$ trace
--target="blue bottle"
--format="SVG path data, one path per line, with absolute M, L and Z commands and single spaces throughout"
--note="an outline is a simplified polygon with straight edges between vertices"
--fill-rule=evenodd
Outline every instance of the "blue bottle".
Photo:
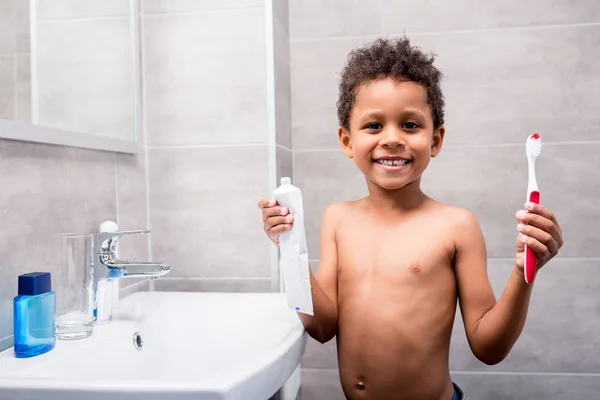
M 16 358 L 24 358 L 31 357 L 46 353 L 54 348 L 56 340 L 55 331 L 55 294 L 51 289 L 51 273 L 43 272 L 35 272 L 18 276 L 18 296 L 14 298 L 14 350 Z

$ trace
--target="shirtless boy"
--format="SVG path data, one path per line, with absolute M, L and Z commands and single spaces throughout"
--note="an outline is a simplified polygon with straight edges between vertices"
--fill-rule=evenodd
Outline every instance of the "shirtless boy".
M 458 298 L 470 349 L 477 358 L 487 365 L 497 364 L 506 357 L 523 329 L 533 285 L 525 283 L 523 272 L 524 243 L 538 254 L 540 268 L 556 255 L 563 242 L 561 229 L 553 214 L 542 206 L 528 204 L 516 213 L 517 232 L 515 265 L 501 297 L 496 301 L 487 274 L 485 242 L 476 217 L 467 210 L 442 204 L 426 196 L 420 189 L 421 176 L 432 158 L 440 153 L 444 137 L 444 102 L 440 87 L 441 74 L 433 65 L 433 58 L 412 47 L 407 39 L 393 40 L 380 39 L 369 46 L 353 51 L 343 72 L 338 102 L 339 142 L 343 153 L 354 161 L 365 177 L 369 194 L 364 199 L 331 204 L 323 214 L 320 241 L 321 245 L 320 264 L 315 275 L 311 274 L 314 316 L 298 314 L 309 335 L 322 343 L 337 337 L 340 380 L 347 399 L 394 400 L 446 400 L 463 398 L 463 392 L 452 382 L 449 370 L 449 349 L 451 332 Z M 280 232 L 291 229 L 292 215 L 272 200 L 259 201 L 267 235 L 277 245 Z

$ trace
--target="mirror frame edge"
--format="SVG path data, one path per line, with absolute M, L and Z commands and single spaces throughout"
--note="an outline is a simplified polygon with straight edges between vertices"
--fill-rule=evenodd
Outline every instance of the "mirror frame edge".
M 137 135 L 135 141 L 109 138 L 93 135 L 55 129 L 51 128 L 41 127 L 18 121 L 0 119 L 0 139 L 4 139 L 27 142 L 64 146 L 129 154 L 138 154 L 141 148 Z

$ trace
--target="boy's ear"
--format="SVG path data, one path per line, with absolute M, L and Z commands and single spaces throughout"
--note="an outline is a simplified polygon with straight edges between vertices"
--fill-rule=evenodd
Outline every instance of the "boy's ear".
M 441 150 L 444 137 L 445 133 L 445 129 L 442 125 L 440 127 L 434 130 L 431 148 L 431 156 L 432 158 L 437 156 Z
M 340 126 L 338 129 L 338 137 L 340 144 L 341 149 L 348 158 L 352 159 L 353 157 L 352 143 L 351 141 L 350 132 L 346 129 L 344 127 Z

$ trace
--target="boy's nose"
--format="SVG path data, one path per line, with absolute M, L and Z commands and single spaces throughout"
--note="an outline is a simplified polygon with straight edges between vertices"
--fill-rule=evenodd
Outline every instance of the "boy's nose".
M 381 133 L 383 134 L 382 138 L 381 143 L 382 146 L 391 147 L 403 146 L 405 144 L 404 139 L 400 130 L 394 128 L 390 128 Z

